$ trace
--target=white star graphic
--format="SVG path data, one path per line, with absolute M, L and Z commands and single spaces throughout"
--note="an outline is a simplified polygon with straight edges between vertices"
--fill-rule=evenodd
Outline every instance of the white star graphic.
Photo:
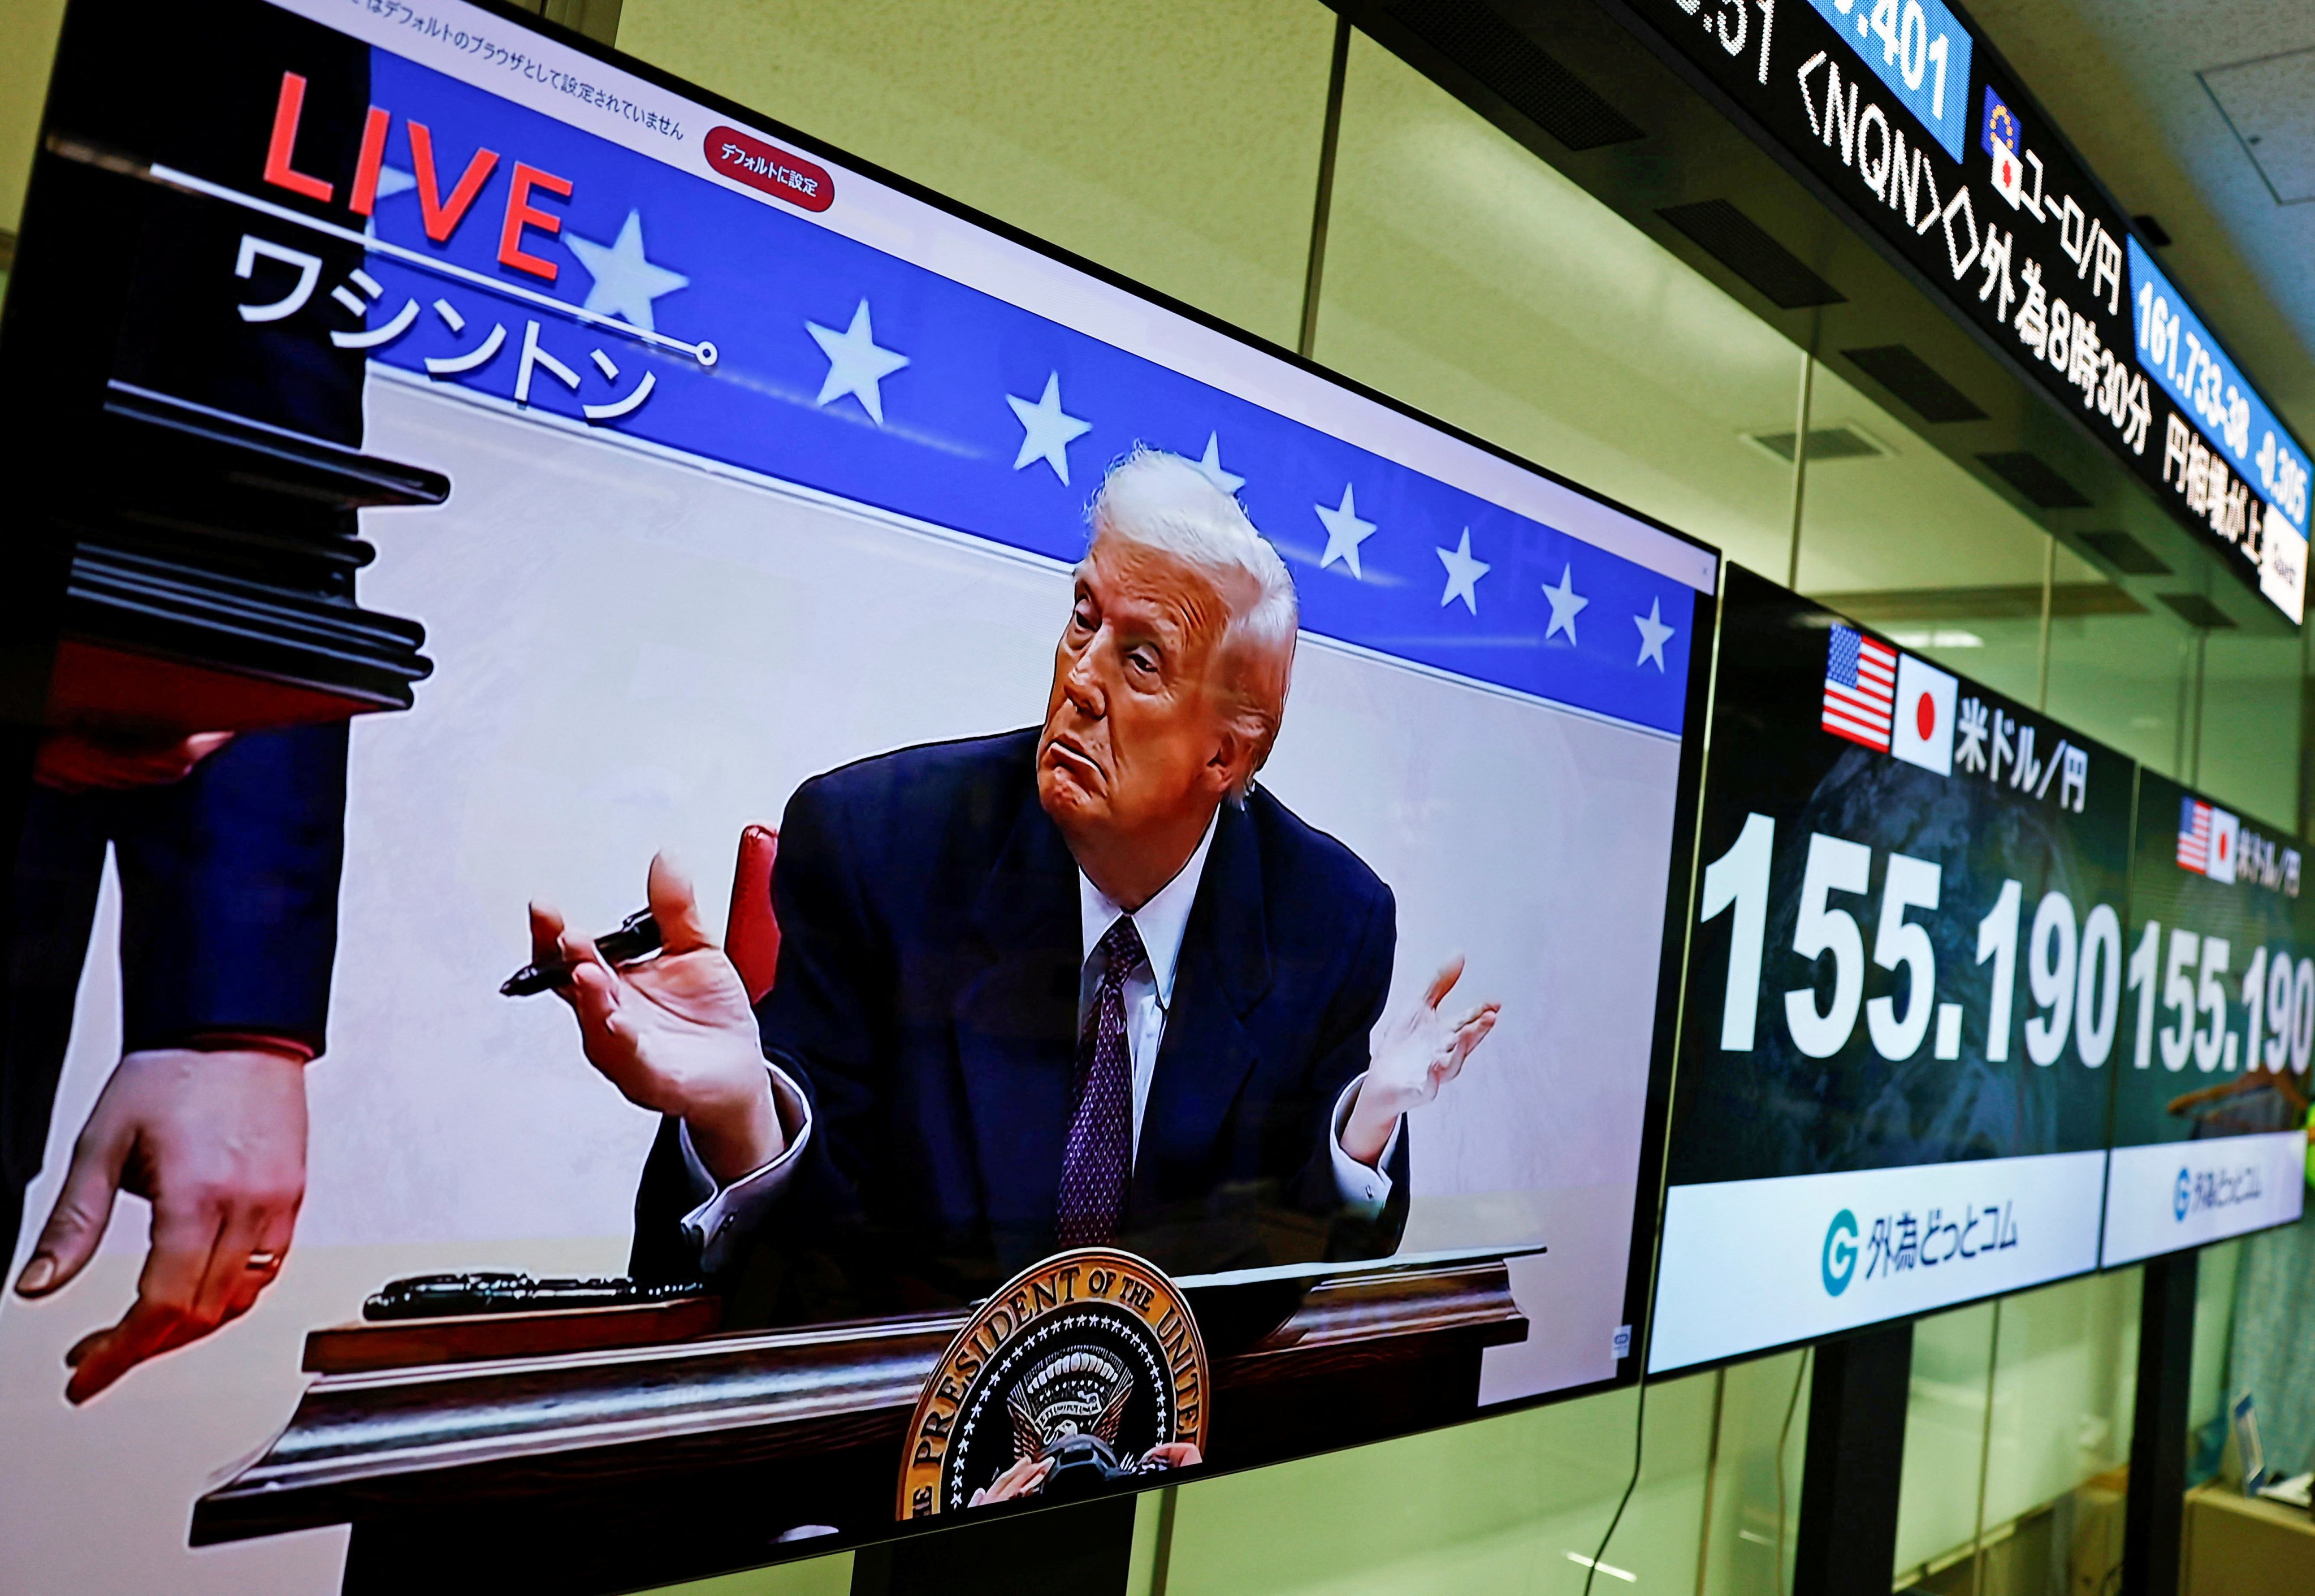
M 372 211 L 364 220 L 363 234 L 365 238 L 373 239 L 377 238 L 376 204 L 415 188 L 416 179 L 412 173 L 387 165 L 381 165 L 378 172 Z
M 1649 616 L 1632 617 L 1640 633 L 1642 642 L 1636 665 L 1653 660 L 1661 673 L 1666 669 L 1663 651 L 1665 643 L 1675 634 L 1675 629 L 1660 620 L 1660 599 L 1653 599 Z
M 1203 457 L 1194 465 L 1224 494 L 1235 494 L 1243 484 L 1245 478 L 1224 469 L 1220 463 L 1217 432 L 1210 432 Z
M 1317 503 L 1313 509 L 1327 530 L 1327 544 L 1321 561 L 1321 571 L 1339 560 L 1346 564 L 1354 580 L 1362 580 L 1359 549 L 1363 541 L 1376 531 L 1376 524 L 1358 518 L 1352 484 L 1346 483 L 1339 506 L 1331 508 Z
M 1449 575 L 1440 601 L 1441 607 L 1459 597 L 1473 616 L 1477 613 L 1476 583 L 1492 569 L 1490 564 L 1477 560 L 1470 553 L 1470 535 L 1467 527 L 1462 532 L 1459 546 L 1452 551 L 1441 546 L 1434 550 Z
M 647 331 L 654 331 L 652 301 L 657 297 L 688 286 L 688 277 L 651 263 L 645 257 L 639 211 L 631 209 L 615 242 L 608 245 L 565 231 L 562 237 L 593 281 L 582 308 L 590 311 L 616 316 Z
M 841 333 L 815 323 L 807 323 L 807 330 L 829 360 L 829 368 L 814 403 L 822 407 L 847 394 L 856 397 L 871 419 L 880 426 L 883 423 L 879 382 L 910 363 L 907 357 L 874 343 L 868 302 L 861 299 L 847 329 Z
M 1007 394 L 1007 402 L 1024 428 L 1024 434 L 1013 467 L 1017 471 L 1042 458 L 1065 485 L 1069 482 L 1066 446 L 1091 429 L 1091 421 L 1065 414 L 1060 404 L 1058 371 L 1050 374 L 1041 398 L 1034 403 Z
M 1561 583 L 1557 589 L 1545 583 L 1542 590 L 1550 606 L 1550 616 L 1545 641 L 1564 630 L 1573 644 L 1576 643 L 1575 619 L 1591 600 L 1575 593 L 1572 586 L 1572 563 L 1564 567 Z

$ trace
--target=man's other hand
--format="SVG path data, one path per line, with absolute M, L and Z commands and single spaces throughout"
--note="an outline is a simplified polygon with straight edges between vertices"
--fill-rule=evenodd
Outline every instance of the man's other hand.
M 125 790 L 173 784 L 187 776 L 198 765 L 233 740 L 231 732 L 203 732 L 185 737 L 120 740 L 74 731 L 58 731 L 42 736 L 36 753 L 34 774 L 39 785 L 67 794 Z
M 554 989 L 578 1017 L 585 1056 L 631 1103 L 687 1122 L 695 1151 L 718 1182 L 728 1184 L 776 1158 L 785 1148 L 755 1020 L 741 975 L 704 927 L 689 881 L 661 854 L 650 864 L 646 896 L 663 940 L 658 953 L 615 969 L 605 961 L 591 938 L 570 930 L 556 910 L 534 902 L 529 912 L 535 961 L 563 960 L 572 967 L 572 979 Z
M 993 1478 L 989 1485 L 975 1491 L 968 1502 L 968 1507 L 992 1505 L 1039 1494 L 1054 1466 L 1051 1458 L 1019 1459 Z
M 149 1248 L 133 1305 L 116 1325 L 84 1336 L 68 1353 L 67 1400 L 84 1403 L 139 1362 L 202 1337 L 245 1312 L 279 1273 L 304 1194 L 307 1120 L 303 1060 L 286 1053 L 252 1048 L 211 1051 L 157 1050 L 129 1053 L 110 1078 L 75 1144 L 62 1191 L 15 1289 L 27 1299 L 50 1295 L 75 1278 L 96 1251 L 120 1190 L 145 1197 L 152 1205 Z
M 1486 1001 L 1450 1016 L 1440 1007 L 1459 980 L 1466 962 L 1459 953 L 1440 968 L 1421 1002 L 1379 1027 L 1369 1068 L 1346 1123 L 1342 1140 L 1344 1152 L 1360 1162 L 1376 1168 L 1401 1114 L 1432 1102 L 1459 1073 L 1468 1057 L 1495 1027 L 1501 1004 Z

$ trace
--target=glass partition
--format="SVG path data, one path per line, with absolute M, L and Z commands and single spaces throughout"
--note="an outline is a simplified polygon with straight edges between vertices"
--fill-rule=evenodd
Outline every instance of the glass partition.
M 1245 1592 L 1325 1592 L 1329 1596 L 1526 1596 L 1529 1592 L 1575 1596 L 1631 1472 L 1636 1394 L 1622 1392 L 1181 1488 L 1165 1596 L 1236 1596 Z M 1693 1585 L 1713 1387 L 1708 1376 L 1651 1387 L 1646 1404 L 1646 1467 L 1602 1562 L 1618 1572 L 1595 1580 L 1592 1588 L 1686 1590 Z
M 2133 1399 L 2141 1272 L 2134 1269 L 2059 1284 L 2003 1301 L 1993 1382 L 1981 1543 L 1988 1574 L 1978 1589 L 2101 1591 L 2117 1576 Z M 1991 1577 L 1999 1558 L 2003 1583 Z
M 2201 1483 L 2219 1472 L 2226 1435 L 2229 1408 L 2235 1394 L 2231 1379 L 2230 1356 L 2236 1287 L 2245 1241 L 2235 1240 L 2204 1247 L 2199 1255 L 2187 1421 L 2189 1427 L 2188 1485 Z
M 2272 828 L 2295 829 L 2300 804 L 2300 767 L 2294 754 L 2301 737 L 2304 682 L 2302 640 L 2295 636 L 2257 636 L 2229 629 L 2210 632 L 2204 648 L 2200 718 L 2195 739 L 2194 783 Z
M 1855 440 L 1845 452 L 1821 458 L 1812 442 L 1797 560 L 1800 591 L 1887 634 L 1900 645 L 2031 705 L 2038 698 L 2042 611 L 2049 536 L 2030 519 L 1829 368 L 1820 365 L 1813 389 L 1810 430 Z
M 1969 1555 L 1975 1542 L 1983 1500 L 1988 1415 L 2000 1302 L 1975 1305 L 1917 1321 L 1914 1326 L 1911 1388 L 1906 1423 L 1894 1583 L 1899 1589 L 1935 1574 Z
M 1748 433 L 1793 427 L 1801 362 L 1791 343 L 1661 246 L 1403 61 L 1358 34 L 1350 51 L 1315 352 L 1321 362 L 1719 546 L 1733 559 L 1782 580 L 1789 545 L 1792 467 L 1746 441 Z
M 2060 589 L 2071 597 L 2053 610 L 2048 665 L 2049 713 L 2166 775 L 2179 778 L 2187 767 L 2195 714 L 2200 634 L 2165 606 L 2142 604 L 2120 584 L 2062 549 L 2061 561 L 2087 572 Z
M 1702 1592 L 1707 1596 L 1773 1596 L 1790 1585 L 1809 1414 L 1813 1354 L 1791 1352 L 1731 1366 L 1713 1375 L 1690 1378 L 1720 1380 L 1719 1421 L 1710 1450 Z

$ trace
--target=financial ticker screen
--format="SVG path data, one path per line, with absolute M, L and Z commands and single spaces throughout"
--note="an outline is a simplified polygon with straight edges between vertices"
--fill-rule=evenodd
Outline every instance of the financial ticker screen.
M 2121 1040 L 2115 1049 L 2112 1142 L 2101 1263 L 2118 1265 L 2299 1219 L 2305 1194 L 2308 1069 L 2315 1042 L 2315 934 L 2302 894 L 2299 844 L 2150 770 L 2140 775 Z
M 1708 755 L 1649 1369 L 1689 1368 L 2047 1281 L 2098 1266 L 2109 1072 L 2129 1051 L 2127 900 L 2134 765 L 2123 756 L 1740 569 L 1725 585 L 1718 687 Z

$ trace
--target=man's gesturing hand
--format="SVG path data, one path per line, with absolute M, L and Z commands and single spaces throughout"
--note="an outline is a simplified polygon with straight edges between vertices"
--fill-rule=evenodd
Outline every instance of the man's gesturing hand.
M 529 909 L 535 960 L 562 959 L 573 966 L 572 978 L 555 990 L 578 1017 L 586 1058 L 633 1103 L 686 1121 L 695 1150 L 717 1181 L 728 1184 L 775 1159 L 785 1148 L 754 1019 L 741 977 L 704 927 L 688 880 L 661 854 L 650 864 L 646 896 L 663 940 L 657 955 L 615 969 L 605 962 L 590 937 L 569 930 L 556 911 L 535 902 Z
M 1344 1150 L 1359 1162 L 1376 1167 L 1400 1115 L 1429 1103 L 1459 1073 L 1466 1060 L 1493 1029 L 1500 1010 L 1500 1003 L 1486 1001 L 1452 1017 L 1441 1014 L 1440 1006 L 1459 981 L 1466 962 L 1459 953 L 1439 970 L 1421 1003 L 1384 1024 L 1378 1031 L 1369 1071 L 1362 1085 L 1342 1137 Z
M 115 1068 L 75 1144 L 62 1191 L 16 1288 L 26 1298 L 50 1295 L 78 1274 L 98 1247 L 120 1189 L 150 1200 L 150 1246 L 132 1307 L 116 1325 L 84 1337 L 68 1352 L 67 1399 L 81 1404 L 106 1388 L 138 1362 L 201 1337 L 246 1311 L 279 1272 L 304 1194 L 307 1120 L 303 1061 L 282 1052 L 244 1050 L 157 1050 L 129 1053 Z

